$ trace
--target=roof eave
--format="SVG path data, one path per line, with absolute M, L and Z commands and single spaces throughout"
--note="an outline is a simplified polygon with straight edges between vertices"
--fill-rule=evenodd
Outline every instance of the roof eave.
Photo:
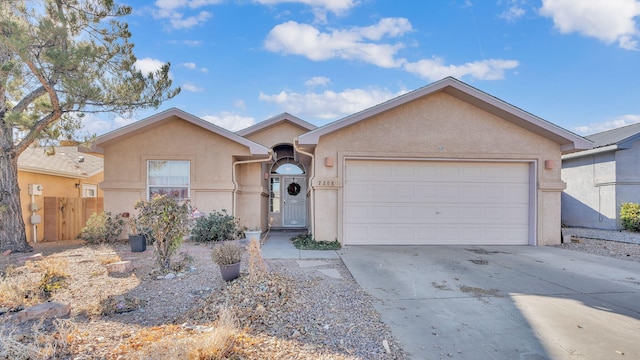
M 92 144 L 91 151 L 100 154 L 104 154 L 103 144 L 104 144 L 153 124 L 164 120 L 172 116 L 176 116 L 187 121 L 249 148 L 250 153 L 254 155 L 268 155 L 268 149 L 263 146 L 207 121 L 176 108 L 172 108 L 164 111 L 110 132 L 98 137 Z
M 285 112 L 246 128 L 238 131 L 235 133 L 240 136 L 245 137 L 252 134 L 276 124 L 282 121 L 288 121 L 309 131 L 313 130 L 317 128 L 316 126 L 305 121 L 295 116 Z
M 422 97 L 442 91 L 493 114 L 512 122 L 559 144 L 564 152 L 591 149 L 593 146 L 591 142 L 581 137 L 492 96 L 451 77 L 441 80 L 401 96 L 339 120 L 299 136 L 299 144 L 304 145 L 314 145 L 318 143 L 320 137 L 369 117 L 379 114 Z
M 609 152 L 615 151 L 619 150 L 619 146 L 615 144 L 613 145 L 605 146 L 571 153 L 562 155 L 562 160 L 567 160 L 572 159 L 599 154 Z

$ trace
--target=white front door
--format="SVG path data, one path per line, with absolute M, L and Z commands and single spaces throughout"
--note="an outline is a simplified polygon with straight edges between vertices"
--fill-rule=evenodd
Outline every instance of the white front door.
M 293 176 L 291 177 L 283 177 L 282 197 L 283 221 L 283 226 L 298 227 L 306 226 L 306 178 L 303 176 Z

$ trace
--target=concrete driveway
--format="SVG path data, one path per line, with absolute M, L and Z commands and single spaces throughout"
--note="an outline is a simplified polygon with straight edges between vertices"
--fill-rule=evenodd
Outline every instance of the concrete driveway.
M 505 246 L 350 246 L 338 251 L 344 262 L 358 283 L 376 299 L 375 306 L 411 359 L 640 359 L 640 263 L 618 260 L 551 247 Z

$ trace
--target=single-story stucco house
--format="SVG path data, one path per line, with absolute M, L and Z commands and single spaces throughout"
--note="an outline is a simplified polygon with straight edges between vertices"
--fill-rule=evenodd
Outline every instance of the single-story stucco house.
M 308 228 L 318 240 L 337 240 L 346 245 L 371 244 L 497 244 L 539 245 L 560 243 L 560 195 L 565 186 L 560 177 L 561 154 L 592 148 L 589 141 L 450 77 L 318 128 L 287 113 L 233 133 L 175 108 L 162 112 L 99 137 L 94 144 L 94 150 L 104 154 L 105 177 L 101 187 L 105 194 L 105 210 L 113 212 L 132 212 L 135 200 L 169 192 L 180 198 L 187 198 L 202 212 L 227 209 L 249 227 L 261 226 L 264 230 L 270 218 L 274 228 Z
M 67 143 L 63 142 L 62 146 L 31 146 L 21 153 L 18 159 L 18 181 L 20 189 L 20 199 L 27 237 L 29 241 L 75 240 L 89 217 L 94 213 L 103 212 L 103 192 L 97 185 L 103 181 L 103 157 L 80 152 L 76 143 Z
M 586 136 L 594 145 L 593 149 L 562 155 L 562 178 L 568 185 L 562 196 L 562 223 L 568 226 L 610 230 L 621 229 L 620 214 L 621 203 L 629 202 L 640 203 L 640 123 Z

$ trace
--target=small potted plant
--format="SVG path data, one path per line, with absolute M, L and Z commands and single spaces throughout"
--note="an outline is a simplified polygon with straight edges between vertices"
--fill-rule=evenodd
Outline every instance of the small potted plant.
M 249 228 L 245 228 L 244 233 L 246 240 L 251 241 L 251 239 L 255 238 L 260 241 L 260 237 L 262 233 L 261 227 L 257 226 L 255 227 Z
M 222 276 L 225 281 L 230 281 L 239 277 L 243 249 L 236 241 L 224 241 L 214 247 L 212 254 L 212 260 L 219 266 Z

